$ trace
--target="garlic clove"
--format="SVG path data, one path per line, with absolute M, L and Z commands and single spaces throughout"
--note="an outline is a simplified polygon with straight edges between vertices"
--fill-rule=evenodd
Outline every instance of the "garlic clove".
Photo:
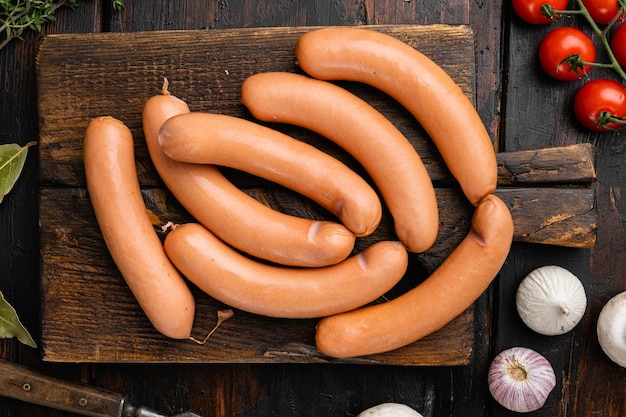
M 358 417 L 423 417 L 421 414 L 406 405 L 397 403 L 383 403 L 365 410 L 356 416 Z
M 603 307 L 598 317 L 597 326 L 597 334 L 598 340 L 602 349 L 611 360 L 620 366 L 626 368 L 626 290 L 616 295 L 607 302 Z
M 523 413 L 538 410 L 544 405 L 550 393 L 556 385 L 556 378 L 553 368 L 547 359 L 537 352 L 531 349 L 523 347 L 513 347 L 499 353 L 492 362 L 488 374 L 488 387 L 491 394 L 496 401 L 504 407 L 512 411 Z
M 578 278 L 567 269 L 554 265 L 548 265 L 536 269 L 527 275 L 519 285 L 516 295 L 516 305 L 519 316 L 529 328 L 540 334 L 547 335 L 558 335 L 566 333 L 573 329 L 581 320 L 586 310 L 587 300 L 584 287 Z

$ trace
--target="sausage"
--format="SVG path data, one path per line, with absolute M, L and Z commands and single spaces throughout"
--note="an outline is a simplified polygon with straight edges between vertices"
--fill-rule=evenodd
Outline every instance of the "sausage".
M 355 235 L 345 227 L 337 222 L 312 220 L 284 214 L 267 206 L 245 193 L 225 178 L 215 166 L 176 162 L 165 155 L 158 142 L 158 132 L 164 122 L 173 116 L 190 112 L 188 105 L 182 100 L 170 94 L 165 85 L 162 93 L 149 98 L 143 106 L 142 118 L 145 140 L 154 166 L 167 187 L 181 204 L 194 218 L 226 242 L 243 251 L 258 258 L 289 266 L 317 267 L 337 263 L 349 256 L 355 245 Z
M 377 186 L 393 218 L 396 234 L 411 252 L 423 252 L 431 247 L 437 236 L 439 224 L 439 215 L 434 188 L 422 160 L 409 141 L 389 120 L 373 107 L 355 95 L 337 85 L 298 74 L 274 72 L 256 74 L 245 79 L 241 88 L 241 100 L 255 118 L 267 122 L 276 122 L 296 125 L 316 132 L 332 141 L 347 151 L 362 165 Z
M 361 252 L 335 265 L 317 268 L 291 268 L 264 264 L 248 258 L 226 245 L 200 224 L 188 223 L 177 227 L 168 233 L 164 245 L 166 253 L 184 275 L 210 296 L 234 308 L 256 314 L 278 318 L 314 318 L 350 310 L 366 304 L 381 296 L 389 290 L 401 279 L 407 268 L 408 254 L 403 245 L 394 241 L 378 241 Z
M 127 126 L 121 121 L 108 116 L 91 119 L 85 131 L 83 147 L 84 165 L 88 190 L 97 221 L 110 254 L 130 289 L 153 326 L 164 335 L 176 339 L 190 338 L 195 312 L 195 301 L 185 281 L 166 256 L 161 242 L 149 218 L 139 185 L 135 162 L 133 137 Z
M 159 142 L 165 154 L 177 161 L 200 164 L 213 164 L 237 169 L 277 183 L 310 198 L 341 220 L 343 224 L 357 236 L 369 236 L 377 227 L 382 217 L 382 207 L 377 194 L 365 180 L 337 159 L 304 142 L 272 129 L 242 118 L 205 112 L 193 112 L 172 117 L 163 124 L 159 133 Z
M 471 203 L 475 205 L 495 190 L 497 183 L 497 164 L 494 148 L 487 131 L 471 101 L 449 75 L 439 66 L 420 52 L 398 39 L 374 30 L 352 27 L 330 27 L 311 31 L 301 36 L 296 43 L 296 59 L 300 68 L 315 78 L 326 80 L 347 80 L 365 83 L 381 90 L 399 102 L 417 119 L 434 142 L 450 171 Z
M 332 357 L 342 358 L 369 355 L 394 350 L 416 341 L 443 327 L 469 307 L 487 288 L 498 273 L 509 253 L 513 234 L 513 222 L 508 207 L 496 195 L 489 195 L 480 202 L 473 215 L 470 232 L 444 262 L 422 283 L 393 300 L 321 319 L 316 328 L 316 345 L 320 352 Z

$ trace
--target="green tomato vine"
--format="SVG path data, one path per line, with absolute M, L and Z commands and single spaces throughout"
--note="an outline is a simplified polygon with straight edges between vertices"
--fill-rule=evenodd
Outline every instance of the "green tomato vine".
M 616 59 L 608 40 L 608 35 L 614 27 L 621 19 L 622 14 L 626 9 L 626 0 L 617 0 L 620 10 L 606 26 L 602 28 L 595 22 L 582 0 L 575 0 L 577 5 L 578 9 L 558 10 L 553 9 L 549 4 L 542 5 L 542 14 L 554 21 L 558 20 L 561 16 L 568 15 L 581 15 L 587 22 L 592 30 L 598 38 L 608 57 L 610 63 L 584 63 L 592 66 L 608 68 L 613 70 L 626 82 L 626 73 Z
M 574 112 L 580 124 L 591 130 L 599 132 L 615 131 L 626 124 L 626 67 L 622 58 L 623 45 L 614 43 L 616 39 L 621 39 L 621 35 L 626 28 L 626 0 L 614 0 L 614 9 L 594 9 L 595 5 L 584 0 L 575 0 L 575 7 L 567 7 L 567 0 L 546 0 L 539 9 L 534 8 L 538 3 L 533 0 L 512 0 L 514 10 L 522 20 L 532 24 L 548 24 L 556 22 L 565 16 L 578 16 L 583 18 L 595 35 L 596 40 L 604 50 L 607 62 L 596 62 L 595 50 L 591 59 L 587 42 L 595 42 L 592 38 L 581 32 L 581 37 L 577 38 L 573 35 L 572 42 L 579 42 L 581 51 L 563 58 L 561 55 L 573 48 L 559 42 L 567 37 L 568 32 L 556 32 L 562 28 L 556 29 L 546 36 L 539 49 L 540 62 L 543 56 L 542 66 L 550 76 L 563 81 L 574 81 L 578 79 L 590 79 L 587 71 L 593 67 L 603 68 L 613 72 L 621 79 L 621 83 L 600 77 L 592 87 L 588 81 L 578 90 L 574 99 Z M 577 77 L 571 77 L 561 72 L 561 66 L 575 73 Z M 554 64 L 551 60 L 555 55 L 562 61 L 552 69 Z M 537 19 L 537 12 L 547 19 Z M 554 38 L 547 39 L 554 33 Z M 586 61 L 583 56 L 587 57 L 590 62 Z

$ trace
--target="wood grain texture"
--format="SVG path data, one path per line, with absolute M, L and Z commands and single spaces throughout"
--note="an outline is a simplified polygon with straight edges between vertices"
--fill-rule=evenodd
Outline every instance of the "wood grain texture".
M 139 145 L 143 142 L 140 119 L 141 106 L 149 97 L 159 92 L 165 76 L 169 79 L 171 92 L 187 102 L 192 110 L 218 112 L 240 117 L 251 117 L 239 100 L 239 88 L 244 78 L 257 72 L 270 70 L 298 72 L 293 49 L 297 37 L 309 28 L 252 28 L 246 29 L 203 31 L 178 31 L 118 34 L 64 35 L 51 36 L 42 42 L 38 54 L 39 112 L 43 117 L 40 123 L 41 180 L 43 184 L 82 186 L 84 182 L 80 149 L 82 135 L 89 118 L 107 113 L 124 121 L 131 129 Z M 473 62 L 473 37 L 467 26 L 404 26 L 379 28 L 414 46 L 449 71 L 471 99 L 474 89 L 474 67 L 467 62 Z M 434 179 L 445 179 L 447 175 L 434 146 L 414 119 L 396 103 L 371 88 L 351 84 L 350 89 L 367 100 L 395 123 L 405 134 L 430 166 Z M 150 164 L 145 147 L 137 146 L 137 155 L 141 184 L 153 187 L 160 182 Z M 322 138 L 308 132 L 284 126 L 287 132 L 337 155 L 344 161 L 348 158 Z
M 618 134 L 593 134 L 578 128 L 571 115 L 569 103 L 578 85 L 550 81 L 539 69 L 535 48 L 552 26 L 527 26 L 514 15 L 509 3 L 498 0 L 492 2 L 476 1 L 305 0 L 260 2 L 243 0 L 230 2 L 139 0 L 125 0 L 122 12 L 111 10 L 109 1 L 83 3 L 77 10 L 60 9 L 55 23 L 44 25 L 43 34 L 25 32 L 25 42 L 15 42 L 0 52 L 0 76 L 3 88 L 0 98 L 0 143 L 25 142 L 37 137 L 36 86 L 34 64 L 37 40 L 45 33 L 128 31 L 343 24 L 418 24 L 441 23 L 470 25 L 475 35 L 476 105 L 494 140 L 502 152 L 590 142 L 596 143 L 598 232 L 594 250 L 560 247 L 516 242 L 496 284 L 476 303 L 474 345 L 471 363 L 466 366 L 437 367 L 313 364 L 162 364 L 54 363 L 40 361 L 40 349 L 34 350 L 11 340 L 0 340 L 0 356 L 67 378 L 128 394 L 131 400 L 171 415 L 189 408 L 206 416 L 257 417 L 281 415 L 350 417 L 370 406 L 390 400 L 406 403 L 428 417 L 507 417 L 517 415 L 498 406 L 490 397 L 485 384 L 489 360 L 500 350 L 517 344 L 533 347 L 548 357 L 556 370 L 558 385 L 544 407 L 534 416 L 625 416 L 626 404 L 623 394 L 624 370 L 610 363 L 597 346 L 594 324 L 601 305 L 617 291 L 626 288 L 624 247 L 624 142 Z M 38 164 L 36 158 L 28 158 L 23 177 L 0 207 L 1 266 L 0 287 L 38 341 L 40 332 L 39 291 Z M 532 268 L 553 262 L 569 268 L 583 280 L 591 301 L 584 322 L 570 334 L 554 338 L 541 337 L 527 330 L 515 314 L 511 297 L 518 283 Z M 0 397 L 0 415 L 11 417 L 66 417 L 64 413 Z M 574 22 L 570 18 L 558 24 Z
M 518 185 L 523 184 L 528 186 L 533 185 L 543 185 L 572 184 L 589 185 L 597 180 L 594 146 L 589 143 L 533 149 L 497 153 L 498 169 L 498 186 Z
M 315 362 L 329 360 L 316 353 L 313 340 L 315 321 L 279 321 L 238 313 L 205 346 L 164 340 L 152 329 L 128 292 L 115 266 L 109 259 L 85 192 L 82 156 L 82 139 L 87 122 L 96 115 L 111 115 L 124 121 L 134 133 L 138 171 L 148 206 L 162 221 L 193 221 L 181 207 L 176 207 L 154 170 L 143 142 L 140 115 L 142 104 L 157 91 L 163 77 L 169 77 L 171 92 L 187 101 L 194 110 L 215 112 L 249 118 L 239 100 L 239 88 L 244 78 L 256 72 L 272 70 L 297 71 L 292 50 L 299 35 L 310 28 L 285 27 L 236 30 L 151 32 L 124 34 L 61 35 L 47 37 L 38 50 L 38 72 L 40 129 L 40 218 L 42 226 L 42 336 L 45 359 L 50 361 L 209 362 Z M 453 75 L 471 98 L 474 79 L 465 62 L 472 57 L 472 34 L 465 26 L 383 26 L 371 27 L 398 37 L 436 59 Z M 473 341 L 473 309 L 469 310 L 445 331 L 405 349 L 354 362 L 414 365 L 455 365 L 469 363 Z M 439 246 L 425 258 L 426 269 L 434 270 L 467 232 L 472 209 L 451 192 L 441 205 L 444 221 Z M 231 172 L 233 181 L 257 198 L 291 214 L 311 217 L 317 208 L 293 195 L 267 192 L 249 187 L 263 185 L 253 177 Z M 411 130 L 411 140 L 427 154 L 436 154 L 425 135 L 405 112 L 394 113 L 398 106 L 373 89 L 355 88 L 358 93 L 373 102 L 407 131 Z M 198 322 L 194 327 L 197 339 L 212 326 L 202 319 L 213 319 L 221 305 L 198 294 Z M 310 135 L 303 138 L 359 169 L 349 157 L 322 138 Z M 389 218 L 379 233 L 361 241 L 355 250 L 360 250 L 377 240 L 395 238 Z M 408 289 L 425 276 L 410 271 L 402 284 Z M 443 44 L 458 53 L 447 59 L 433 46 Z M 452 334 L 456 335 L 453 343 L 445 342 Z M 319 216 L 329 218 L 328 214 L 318 211 Z
M 569 19 L 554 26 L 528 27 L 509 9 L 505 11 L 509 36 L 504 46 L 504 64 L 507 69 L 507 87 L 504 91 L 503 137 L 505 150 L 510 151 L 591 143 L 595 145 L 597 226 L 596 245 L 591 249 L 545 247 L 539 252 L 531 245 L 515 244 L 509 261 L 501 273 L 506 278 L 498 282 L 498 338 L 493 348 L 499 350 L 518 345 L 526 345 L 545 355 L 551 362 L 557 375 L 557 385 L 544 408 L 535 414 L 540 417 L 557 416 L 616 416 L 626 414 L 626 401 L 624 394 L 626 370 L 610 364 L 600 350 L 597 341 L 595 326 L 601 306 L 613 295 L 626 289 L 626 275 L 616 272 L 624 269 L 624 228 L 623 215 L 626 200 L 620 191 L 623 187 L 624 153 L 623 135 L 617 132 L 604 134 L 591 133 L 582 128 L 575 119 L 572 110 L 572 100 L 581 83 L 563 83 L 550 79 L 541 68 L 538 62 L 537 49 L 544 36 L 551 30 L 566 23 L 589 33 L 589 28 L 582 19 Z M 587 293 L 588 305 L 585 317 L 573 332 L 553 338 L 540 336 L 527 329 L 520 321 L 515 310 L 510 308 L 518 284 L 531 270 L 546 264 L 556 264 L 566 268 L 579 277 Z M 610 71 L 595 67 L 590 77 L 612 77 Z M 494 413 L 507 417 L 516 414 L 494 406 Z M 599 48 L 599 60 L 603 59 Z
M 56 364 L 39 361 L 39 353 L 11 341 L 0 341 L 3 356 L 67 378 L 92 384 L 130 395 L 129 399 L 169 414 L 189 408 L 204 415 L 260 417 L 274 415 L 324 416 L 353 416 L 365 408 L 390 399 L 403 402 L 421 411 L 424 416 L 486 416 L 489 400 L 485 385 L 485 364 L 491 352 L 491 302 L 488 294 L 479 303 L 476 331 L 477 341 L 471 365 L 459 367 L 412 367 L 309 364 L 274 364 L 270 366 L 247 364 L 134 365 L 120 364 Z M 111 11 L 109 2 L 93 2 L 93 11 L 82 4 L 78 11 L 60 10 L 57 21 L 46 28 L 50 32 L 78 32 L 101 31 L 126 32 L 145 30 L 344 24 L 382 23 L 395 24 L 443 23 L 472 25 L 478 35 L 477 52 L 479 59 L 477 105 L 492 134 L 498 123 L 500 44 L 502 2 L 442 2 L 435 0 L 404 2 L 374 1 L 334 1 L 299 0 L 292 2 L 213 2 L 185 0 L 176 3 L 148 0 L 125 0 L 122 12 Z M 29 274 L 39 259 L 37 227 L 31 227 L 27 233 L 17 225 L 38 223 L 23 207 L 37 207 L 38 184 L 36 162 L 30 165 L 31 185 L 19 188 L 1 208 L 14 222 L 1 224 L 7 242 L 19 242 L 17 252 L 31 254 L 26 260 L 2 252 L 3 263 L 29 266 L 25 268 L 10 268 L 2 278 L 5 288 L 10 286 L 18 296 L 12 298 L 20 312 L 27 312 L 31 319 L 28 324 L 35 334 L 39 333 L 37 273 Z M 16 122 L 15 136 L 37 127 L 36 99 L 17 102 L 9 99 L 1 117 L 3 121 Z M 35 35 L 28 33 L 26 43 L 15 43 L 15 60 L 0 60 L 3 75 L 34 74 L 28 63 L 35 54 Z M 22 402 L 0 398 L 0 414 L 7 416 L 60 417 L 59 413 Z M 3 97 L 19 96 L 25 91 L 36 91 L 34 77 L 27 77 L 26 83 L 3 82 L 8 91 Z
M 297 71 L 293 58 L 293 44 L 304 28 L 266 28 L 245 30 L 154 32 L 122 36 L 118 34 L 51 36 L 42 43 L 38 56 L 41 182 L 40 218 L 43 229 L 42 237 L 43 339 L 45 343 L 44 358 L 51 361 L 159 361 L 258 362 L 320 360 L 312 345 L 310 321 L 284 327 L 271 320 L 238 320 L 233 332 L 240 337 L 225 336 L 226 351 L 214 350 L 208 356 L 201 348 L 188 343 L 185 348 L 141 351 L 147 341 L 131 335 L 150 333 L 140 309 L 122 309 L 123 305 L 134 305 L 133 299 L 119 294 L 119 273 L 110 261 L 97 269 L 91 260 L 106 252 L 87 199 L 84 195 L 84 176 L 81 150 L 84 127 L 92 116 L 107 114 L 120 118 L 133 128 L 137 142 L 137 163 L 148 206 L 163 221 L 184 222 L 193 220 L 183 209 L 170 203 L 171 195 L 164 190 L 147 154 L 140 127 L 141 104 L 149 97 L 150 80 L 160 72 L 175 80 L 183 80 L 185 100 L 200 110 L 249 117 L 239 102 L 239 86 L 245 77 L 256 72 L 272 70 Z M 497 190 L 513 211 L 516 228 L 515 240 L 588 247 L 595 243 L 594 190 L 561 190 L 546 188 Z M 397 36 L 437 59 L 471 96 L 473 79 L 462 69 L 468 66 L 459 56 L 469 56 L 472 34 L 465 26 L 371 27 Z M 510 185 L 529 184 L 544 171 L 563 170 L 560 182 L 593 182 L 592 149 L 584 149 L 587 164 L 561 165 L 563 156 L 573 160 L 581 155 L 578 147 L 550 151 L 500 156 L 501 166 L 518 171 L 525 167 L 526 174 L 505 181 Z M 467 233 L 472 210 L 456 189 L 437 189 L 441 217 L 439 238 L 431 250 L 412 257 L 428 274 L 437 268 Z M 405 111 L 375 90 L 348 84 L 346 88 L 355 90 L 399 125 L 423 157 L 436 184 L 454 184 L 447 171 L 431 161 L 439 159 L 428 138 Z M 456 338 L 451 352 L 465 351 L 464 357 L 455 359 L 441 351 L 436 356 L 422 344 L 417 349 L 390 353 L 380 363 L 447 365 L 467 362 L 471 353 L 471 319 L 463 337 Z M 330 218 L 312 204 L 295 195 L 269 189 L 245 188 L 254 197 L 279 210 L 298 216 Z M 283 126 L 287 131 L 340 158 L 356 170 L 361 170 L 351 158 L 324 139 L 311 134 L 303 137 L 301 130 Z M 373 235 L 358 241 L 357 251 L 378 240 L 395 238 L 392 219 L 387 216 Z M 266 341 L 246 331 L 252 327 L 277 336 L 271 355 L 260 348 Z M 229 170 L 232 180 L 242 187 L 269 186 L 255 178 Z M 454 60 L 438 57 L 431 45 L 442 43 L 444 38 L 458 53 Z M 116 334 L 121 322 L 131 330 L 115 341 L 116 349 L 107 348 L 111 341 L 102 335 Z M 214 315 L 221 306 L 210 299 L 206 308 L 200 307 L 198 316 Z M 93 317 L 108 317 L 111 327 L 104 333 Z M 63 338 L 76 340 L 80 333 L 84 342 L 61 348 Z M 412 279 L 410 272 L 403 285 L 416 285 L 424 274 Z M 109 294 L 115 305 L 101 305 L 102 294 Z M 93 314 L 84 315 L 80 306 L 93 309 Z M 96 275 L 98 285 L 90 285 L 90 275 Z M 438 335 L 441 342 L 449 335 L 445 332 Z M 81 271 L 80 264 L 89 265 L 89 270 Z M 298 328 L 299 336 L 294 338 L 293 328 Z M 76 251 L 72 246 L 73 242 L 80 242 Z M 221 53 L 228 45 L 230 54 Z M 109 289 L 107 276 L 113 284 Z
M 84 190 L 68 188 L 54 189 L 46 188 L 41 190 L 42 264 L 42 289 L 44 294 L 42 338 L 45 360 L 67 362 L 280 362 L 325 362 L 329 360 L 315 351 L 313 336 L 316 320 L 277 320 L 237 311 L 202 347 L 190 341 L 170 341 L 157 333 L 140 310 L 109 255 L 102 239 L 87 195 Z M 401 351 L 347 362 L 403 364 L 465 364 L 471 354 L 472 308 L 465 314 L 440 333 Z M 197 310 L 193 335 L 200 340 L 214 326 L 217 312 L 227 307 L 196 290 Z M 164 215 L 176 222 L 190 220 L 162 189 L 145 190 L 145 198 L 148 208 L 159 216 Z M 409 287 L 419 282 L 419 275 L 408 275 L 401 285 Z M 453 336 L 459 342 L 442 344 L 441 339 L 449 340 Z M 62 213 L 73 213 L 70 217 Z

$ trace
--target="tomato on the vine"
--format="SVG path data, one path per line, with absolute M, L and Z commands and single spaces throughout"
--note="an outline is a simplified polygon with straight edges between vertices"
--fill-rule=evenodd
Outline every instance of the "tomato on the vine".
M 563 26 L 553 30 L 543 39 L 539 47 L 539 56 L 540 64 L 549 75 L 559 80 L 566 81 L 572 81 L 580 79 L 589 73 L 591 69 L 590 63 L 594 62 L 596 58 L 596 49 L 594 44 L 590 37 L 579 29 L 567 26 Z
M 568 4 L 568 0 L 512 0 L 512 5 L 517 15 L 523 20 L 528 23 L 535 24 L 548 24 L 559 18 L 558 14 L 553 15 L 551 19 L 542 13 L 542 8 L 546 5 L 552 8 L 552 10 L 559 11 L 566 10 Z
M 623 11 L 617 0 L 582 0 L 582 2 L 591 17 L 596 23 L 604 25 L 610 23 L 620 12 L 620 16 L 617 21 L 624 19 L 626 16 L 626 12 Z
M 611 43 L 611 48 L 614 55 L 621 67 L 626 68 L 626 22 L 624 22 L 616 29 L 612 36 Z
M 579 122 L 585 127 L 591 130 L 599 132 L 605 132 L 618 129 L 626 123 L 626 86 L 616 81 L 607 79 L 595 79 L 588 82 L 579 89 L 574 99 L 574 113 Z

